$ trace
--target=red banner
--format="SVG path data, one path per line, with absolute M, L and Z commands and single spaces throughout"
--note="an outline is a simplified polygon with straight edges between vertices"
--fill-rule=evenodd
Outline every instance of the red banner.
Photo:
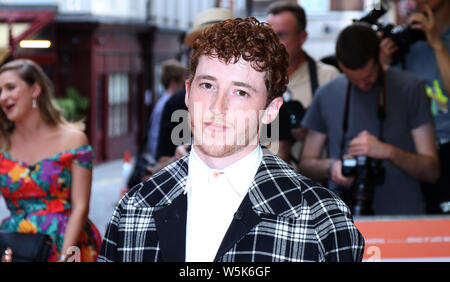
M 365 239 L 365 248 L 364 261 L 450 261 L 450 217 L 446 218 L 431 218 L 415 219 L 355 219 L 355 223 L 359 230 L 363 235 Z

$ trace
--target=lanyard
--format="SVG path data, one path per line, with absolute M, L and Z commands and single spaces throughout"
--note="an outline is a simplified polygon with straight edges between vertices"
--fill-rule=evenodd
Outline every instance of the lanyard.
M 384 122 L 386 118 L 387 110 L 386 90 L 385 73 L 380 65 L 379 70 L 378 84 L 379 84 L 377 96 L 377 115 L 380 122 L 379 131 L 379 140 L 384 143 L 383 131 L 384 133 Z M 344 114 L 343 119 L 343 124 L 342 126 L 343 130 L 341 142 L 341 156 L 344 151 L 345 141 L 345 137 L 347 133 L 348 129 L 348 124 L 350 101 L 351 94 L 351 90 L 352 84 L 348 81 L 346 94 L 346 98 Z

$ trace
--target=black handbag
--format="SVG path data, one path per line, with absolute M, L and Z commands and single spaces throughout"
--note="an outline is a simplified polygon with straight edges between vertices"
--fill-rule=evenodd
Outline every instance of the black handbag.
M 14 262 L 47 262 L 52 245 L 52 240 L 49 235 L 40 233 L 36 234 L 30 234 L 11 232 L 0 232 L 0 254 L 4 254 L 5 250 L 9 247 L 13 253 L 12 257 Z

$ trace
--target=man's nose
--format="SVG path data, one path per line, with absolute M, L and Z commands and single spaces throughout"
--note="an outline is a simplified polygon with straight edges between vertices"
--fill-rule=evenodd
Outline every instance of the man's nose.
M 224 91 L 220 91 L 214 97 L 211 103 L 210 108 L 211 111 L 217 114 L 225 114 L 228 108 L 228 97 L 226 92 Z

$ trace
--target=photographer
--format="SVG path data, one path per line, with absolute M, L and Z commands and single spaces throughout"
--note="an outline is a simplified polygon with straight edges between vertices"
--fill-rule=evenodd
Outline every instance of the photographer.
M 410 15 L 408 21 L 414 30 L 423 31 L 427 40 L 416 42 L 410 46 L 402 58 L 401 63 L 397 66 L 412 73 L 424 81 L 427 86 L 427 94 L 431 99 L 431 107 L 433 115 L 435 119 L 436 141 L 439 147 L 439 155 L 442 172 L 450 171 L 450 116 L 448 104 L 448 100 L 450 89 L 450 1 L 446 0 L 431 0 L 427 1 L 415 1 L 417 5 L 417 12 Z M 427 200 L 427 213 L 450 213 L 450 175 L 447 173 L 442 173 L 441 177 L 435 184 L 424 184 L 423 191 Z M 392 39 L 388 37 L 383 40 L 381 44 L 383 57 L 382 58 L 383 62 L 390 64 L 392 60 L 392 56 L 399 48 Z
M 281 43 L 285 46 L 289 56 L 288 74 L 289 78 L 288 90 L 284 96 L 284 103 L 280 109 L 279 120 L 280 127 L 279 136 L 279 149 L 277 155 L 290 164 L 297 163 L 306 133 L 306 128 L 301 126 L 301 120 L 305 111 L 310 105 L 317 87 L 338 76 L 340 72 L 334 67 L 315 60 L 311 56 L 307 54 L 303 48 L 308 36 L 307 29 L 307 16 L 303 8 L 295 2 L 289 1 L 274 1 L 268 8 L 267 22 L 278 36 Z
M 439 176 L 438 159 L 434 139 L 434 130 L 423 83 L 409 73 L 393 68 L 384 69 L 379 61 L 380 41 L 373 29 L 368 24 L 358 23 L 347 27 L 339 35 L 336 46 L 336 55 L 344 74 L 324 85 L 318 89 L 311 106 L 302 123 L 309 129 L 305 142 L 299 169 L 303 174 L 316 180 L 329 179 L 329 188 L 337 193 L 353 208 L 354 182 L 360 180 L 357 175 L 348 178 L 342 174 L 342 158 L 365 156 L 378 162 L 384 173 L 364 183 L 374 189 L 370 199 L 374 203 L 370 206 L 375 214 L 421 214 L 426 211 L 419 181 L 434 182 Z M 320 154 L 328 136 L 329 159 L 321 159 Z

